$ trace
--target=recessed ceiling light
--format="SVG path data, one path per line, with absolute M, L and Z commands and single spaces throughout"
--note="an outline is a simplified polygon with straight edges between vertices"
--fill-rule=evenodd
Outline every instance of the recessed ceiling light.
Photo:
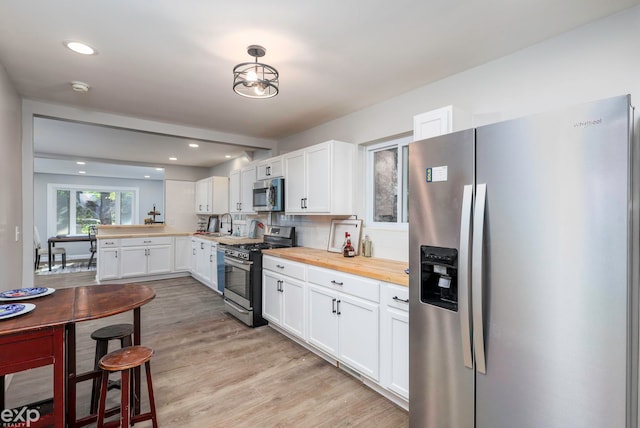
M 63 41 L 64 45 L 69 49 L 77 53 L 85 55 L 92 55 L 97 54 L 97 51 L 92 47 L 84 43 L 76 41 Z
M 194 148 L 198 148 L 199 146 L 199 145 L 195 143 L 191 143 L 190 142 L 189 147 Z
M 81 171 L 83 170 L 77 172 L 80 174 L 86 174 L 86 171 Z
M 86 83 L 78 81 L 71 81 L 70 84 L 73 90 L 77 92 L 88 92 L 90 88 L 90 86 Z
M 83 161 L 77 161 L 76 164 L 79 165 L 84 165 L 87 164 Z
M 176 157 L 170 157 L 169 160 L 174 161 L 178 160 L 177 159 Z
M 225 159 L 226 157 L 228 159 L 232 157 L 231 155 L 225 155 Z
M 157 171 L 163 171 L 163 168 L 158 168 L 160 167 L 154 169 Z
M 145 175 L 144 178 L 150 178 L 150 175 Z

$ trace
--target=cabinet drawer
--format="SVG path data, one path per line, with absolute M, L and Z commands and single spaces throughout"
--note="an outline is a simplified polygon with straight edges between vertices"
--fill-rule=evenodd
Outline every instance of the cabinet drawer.
M 112 248 L 120 246 L 120 239 L 98 239 L 98 243 L 101 249 L 102 248 Z
M 380 285 L 378 281 L 354 275 L 327 269 L 309 266 L 308 271 L 308 281 L 313 283 L 369 300 L 375 302 L 380 302 Z
M 409 307 L 408 298 L 409 300 L 409 287 L 392 284 L 386 284 L 386 289 L 384 295 L 384 302 L 387 306 L 399 309 L 404 311 L 408 311 Z
M 284 259 L 278 257 L 264 256 L 263 259 L 263 269 L 265 269 L 285 275 L 301 280 L 305 281 L 305 265 L 301 263 Z
M 153 237 L 133 238 L 121 239 L 121 246 L 140 246 L 157 245 L 161 245 L 172 244 L 173 237 L 170 236 L 166 237 Z

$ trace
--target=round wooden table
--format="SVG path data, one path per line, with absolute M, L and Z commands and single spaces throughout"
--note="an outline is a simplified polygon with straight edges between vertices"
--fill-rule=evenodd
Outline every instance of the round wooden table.
M 84 286 L 56 290 L 54 294 L 21 302 L 36 304 L 36 308 L 27 314 L 12 318 L 0 320 L 0 376 L 7 374 L 49 364 L 54 364 L 54 381 L 53 414 L 44 416 L 31 426 L 35 427 L 53 424 L 57 427 L 64 426 L 65 411 L 67 415 L 67 427 L 83 426 L 95 422 L 97 416 L 93 415 L 76 421 L 76 384 L 99 376 L 100 372 L 93 371 L 82 374 L 76 374 L 76 346 L 75 327 L 76 323 L 110 316 L 133 310 L 134 345 L 141 345 L 141 323 L 140 308 L 155 297 L 155 291 L 148 286 L 137 284 L 111 284 Z M 140 414 L 140 370 L 135 375 L 134 414 Z

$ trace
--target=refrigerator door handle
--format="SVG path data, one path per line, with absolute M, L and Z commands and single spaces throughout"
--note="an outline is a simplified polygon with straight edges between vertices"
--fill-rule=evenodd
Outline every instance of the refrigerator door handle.
M 472 288 L 473 340 L 475 356 L 476 369 L 478 373 L 486 374 L 486 361 L 484 335 L 484 318 L 483 311 L 484 289 L 483 278 L 484 256 L 483 252 L 484 246 L 484 234 L 486 195 L 486 184 L 478 184 L 476 188 L 476 201 L 473 222 L 472 273 Z
M 472 349 L 471 342 L 471 324 L 469 292 L 469 274 L 471 231 L 471 224 L 473 197 L 473 185 L 465 185 L 463 191 L 461 218 L 458 275 L 458 296 L 463 357 L 464 366 L 473 369 Z

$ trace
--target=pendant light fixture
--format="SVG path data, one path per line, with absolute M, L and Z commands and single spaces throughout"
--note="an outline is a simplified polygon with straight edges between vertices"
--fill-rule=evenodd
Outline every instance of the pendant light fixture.
M 279 90 L 279 74 L 277 70 L 269 65 L 258 62 L 258 58 L 263 57 L 267 51 L 264 47 L 256 45 L 250 45 L 247 49 L 247 53 L 255 58 L 255 62 L 247 62 L 236 65 L 233 70 L 234 77 L 233 90 L 238 94 L 245 97 L 254 98 L 271 98 L 278 94 Z

